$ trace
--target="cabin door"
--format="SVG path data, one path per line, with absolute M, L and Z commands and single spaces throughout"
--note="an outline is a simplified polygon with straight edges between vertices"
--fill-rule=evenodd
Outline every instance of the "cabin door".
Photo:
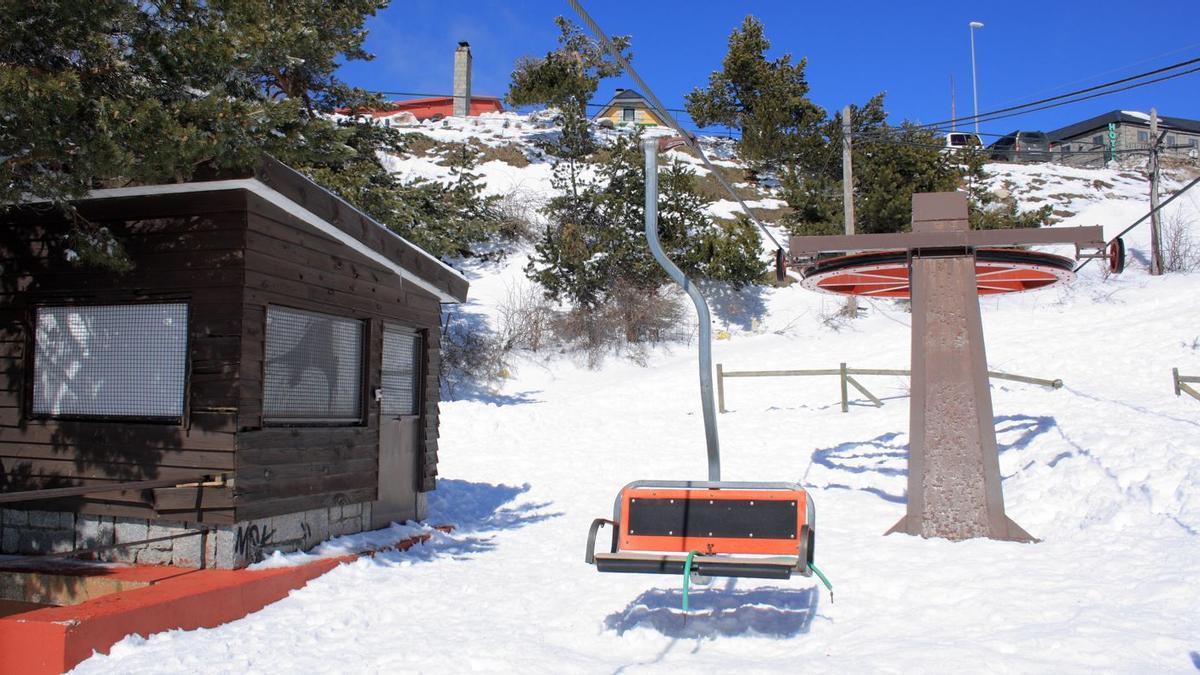
M 390 523 L 424 518 L 424 495 L 418 492 L 418 450 L 420 446 L 421 374 L 420 363 L 423 352 L 423 342 L 420 333 L 397 326 L 386 325 L 383 336 L 380 414 L 378 480 L 378 499 L 372 507 L 372 528 L 386 527 Z

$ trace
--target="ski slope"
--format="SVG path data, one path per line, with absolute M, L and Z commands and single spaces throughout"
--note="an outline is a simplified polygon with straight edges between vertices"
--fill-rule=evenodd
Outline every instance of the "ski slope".
M 1133 256 L 1126 274 L 1106 278 L 1093 262 L 1071 286 L 981 300 L 991 369 L 1065 381 L 1058 391 L 1002 381 L 992 386 L 1008 515 L 1041 541 L 1030 545 L 977 539 L 958 543 L 882 533 L 903 515 L 908 414 L 907 382 L 897 377 L 862 378 L 885 405 L 877 409 L 860 400 L 842 414 L 836 378 L 780 378 L 726 382 L 727 413 L 718 418 L 727 480 L 796 480 L 810 488 L 817 510 L 816 559 L 835 585 L 835 604 L 814 579 L 718 581 L 692 591 L 692 615 L 682 616 L 679 576 L 600 575 L 582 561 L 587 528 L 593 518 L 608 515 L 619 486 L 636 479 L 703 479 L 706 467 L 694 349 L 680 344 L 654 349 L 645 368 L 615 356 L 593 371 L 566 355 L 517 356 L 513 375 L 494 391 L 442 404 L 439 490 L 431 496 L 431 523 L 458 526 L 422 547 L 345 564 L 256 614 L 215 629 L 131 637 L 77 667 L 77 673 L 454 672 L 588 673 L 695 672 L 1194 672 L 1200 664 L 1200 401 L 1173 396 L 1170 368 L 1200 375 L 1199 274 L 1146 275 L 1147 231 L 1142 227 L 1127 238 Z M 837 367 L 906 368 L 909 360 L 909 314 L 894 302 L 868 302 L 866 316 L 836 329 L 824 321 L 841 302 L 794 286 L 750 292 L 716 313 L 729 338 L 715 343 L 715 360 L 730 370 Z M 1073 212 L 1060 226 L 1102 224 L 1110 236 L 1146 212 L 1146 185 L 1112 170 L 1085 171 L 1052 167 L 992 167 L 1027 192 L 1069 195 Z M 502 265 L 475 269 L 469 311 L 489 316 L 508 289 L 522 284 L 521 255 Z M 334 541 L 317 554 L 335 553 L 393 533 L 374 533 Z M 1171 205 L 1200 224 L 1200 193 Z M 267 560 L 267 565 L 303 562 L 294 554 Z M 396 538 L 415 527 L 394 526 Z

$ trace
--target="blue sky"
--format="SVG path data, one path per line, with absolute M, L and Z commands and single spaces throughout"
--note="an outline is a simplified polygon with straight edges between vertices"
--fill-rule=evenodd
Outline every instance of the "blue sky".
M 585 0 L 584 6 L 608 33 L 633 35 L 634 65 L 668 107 L 682 107 L 684 93 L 705 84 L 710 72 L 720 67 L 729 33 L 749 12 L 763 21 L 775 56 L 807 57 L 811 99 L 829 110 L 885 91 L 892 121 L 936 122 L 950 118 L 950 78 L 954 77 L 958 115 L 971 114 L 970 20 L 986 24 L 975 35 L 981 112 L 1045 97 L 1200 56 L 1200 0 L 1164 0 L 1151 4 L 1109 1 L 879 2 L 710 2 L 706 0 L 649 3 Z M 367 46 L 377 60 L 344 65 L 339 75 L 352 84 L 378 90 L 447 93 L 451 87 L 452 51 L 460 39 L 470 41 L 474 57 L 474 93 L 504 96 L 514 61 L 522 55 L 541 55 L 555 46 L 554 15 L 574 17 L 566 0 L 399 0 L 368 23 L 371 33 Z M 1200 72 L 1170 81 L 1074 105 L 981 125 L 983 132 L 1002 133 L 1018 128 L 1049 130 L 1113 109 L 1159 110 L 1160 114 L 1200 119 Z M 606 101 L 615 88 L 634 86 L 626 77 L 605 80 L 596 98 Z

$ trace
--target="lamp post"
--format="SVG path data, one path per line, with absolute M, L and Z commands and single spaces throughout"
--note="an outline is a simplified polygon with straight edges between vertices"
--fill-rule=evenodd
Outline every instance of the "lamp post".
M 973 21 L 969 23 L 971 48 L 972 82 L 974 106 L 975 132 L 978 137 L 979 133 L 978 104 L 976 73 L 974 35 L 975 30 L 984 27 L 983 22 Z

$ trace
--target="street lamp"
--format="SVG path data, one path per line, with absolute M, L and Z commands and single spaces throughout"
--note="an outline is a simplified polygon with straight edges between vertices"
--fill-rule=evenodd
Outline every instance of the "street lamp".
M 979 119 L 976 74 L 975 56 L 974 35 L 975 29 L 984 28 L 983 22 L 973 21 L 969 23 L 971 41 L 972 84 L 973 89 L 975 128 L 975 132 L 978 137 L 979 131 Z

